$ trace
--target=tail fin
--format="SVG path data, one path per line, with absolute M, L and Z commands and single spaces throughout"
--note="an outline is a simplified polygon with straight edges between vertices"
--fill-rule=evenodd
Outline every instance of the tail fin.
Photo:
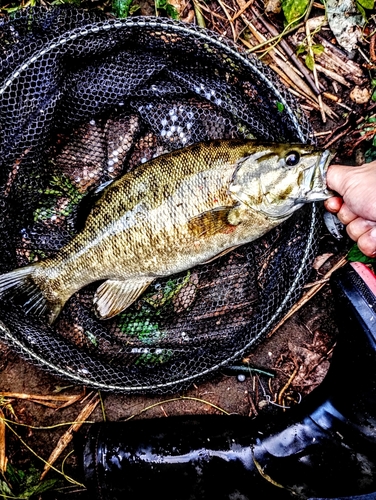
M 39 266 L 37 263 L 32 265 L 17 269 L 13 271 L 0 276 L 0 296 L 20 296 L 27 315 L 30 313 L 36 316 L 42 316 L 47 313 L 48 322 L 52 324 L 60 312 L 64 304 L 58 301 L 48 299 L 45 292 L 38 283 L 41 282 L 40 276 L 37 283 L 34 276 Z

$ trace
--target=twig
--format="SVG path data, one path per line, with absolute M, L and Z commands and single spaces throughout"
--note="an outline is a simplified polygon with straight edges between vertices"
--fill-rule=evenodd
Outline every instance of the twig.
M 310 14 L 311 13 L 314 2 L 314 0 L 310 0 L 310 2 L 307 8 L 307 10 L 304 17 L 304 22 L 306 23 L 308 21 Z
M 6 435 L 5 430 L 6 428 L 4 415 L 2 410 L 0 408 L 0 474 L 3 475 L 5 474 L 7 467 L 6 445 Z
M 247 8 L 253 4 L 254 0 L 249 0 L 242 8 L 241 6 L 241 10 L 236 13 L 232 18 L 231 20 L 232 22 L 236 20 L 239 16 L 243 14 Z
M 279 405 L 285 406 L 282 399 L 284 394 L 291 384 L 293 380 L 297 374 L 299 369 L 299 367 L 296 367 L 286 383 L 282 388 L 280 391 L 278 395 L 277 401 Z
M 347 261 L 346 256 L 340 259 L 323 277 L 326 281 L 323 283 L 322 281 L 318 284 L 312 287 L 309 291 L 304 294 L 301 298 L 290 310 L 267 335 L 267 338 L 271 337 L 285 322 L 313 297 L 317 293 L 321 290 L 321 289 L 327 282 L 327 280 L 335 270 L 345 265 Z
M 255 404 L 251 395 L 249 391 L 247 391 L 247 398 L 250 405 L 250 408 L 248 416 L 250 417 L 253 414 L 255 416 L 259 415 L 258 414 L 258 412 L 256 408 Z
M 342 99 L 328 92 L 323 92 L 323 96 L 337 103 L 337 105 L 338 105 L 349 111 L 352 111 L 352 108 L 342 103 Z
M 279 44 L 286 53 L 290 59 L 299 70 L 304 76 L 307 82 L 316 96 L 321 92 L 313 80 L 309 71 L 296 55 L 292 48 L 290 46 L 287 41 L 282 38 L 279 40 Z M 276 28 L 263 17 L 261 13 L 257 8 L 253 6 L 252 9 L 259 18 L 264 25 L 267 30 L 274 36 L 278 34 Z
M 17 438 L 23 446 L 27 449 L 35 456 L 44 463 L 47 464 L 46 460 L 44 459 L 33 450 L 16 432 L 13 428 L 9 423 L 5 421 L 5 423 L 7 427 Z M 69 482 L 76 485 L 84 488 L 85 486 L 64 473 L 53 466 L 51 464 L 51 469 L 52 469 L 59 474 L 60 474 Z
M 316 67 L 315 64 L 314 55 L 312 47 L 312 44 L 311 33 L 307 22 L 306 27 L 306 31 L 308 50 L 313 62 L 313 71 L 314 79 L 316 86 L 316 87 L 319 91 L 319 85 Z M 323 105 L 321 94 L 317 96 L 319 104 L 322 120 L 325 124 L 326 122 L 326 117 Z
M 137 413 L 130 416 L 123 421 L 128 421 L 146 412 L 155 407 L 166 404 L 185 400 L 198 402 L 203 403 L 217 410 L 226 415 L 230 415 L 230 413 L 216 405 L 208 401 L 199 398 L 188 396 L 181 396 L 157 402 L 150 405 L 144 408 Z
M 195 4 L 201 11 L 204 11 L 209 13 L 213 16 L 221 20 L 226 22 L 227 20 L 226 18 L 217 13 L 212 11 L 212 10 L 207 7 L 196 1 Z
M 205 18 L 204 18 L 201 5 L 197 2 L 193 0 L 193 6 L 196 19 L 198 25 L 205 28 L 206 26 Z
M 99 403 L 100 399 L 97 393 L 96 393 L 82 410 L 77 417 L 76 422 L 70 426 L 68 430 L 62 435 L 57 444 L 55 448 L 48 459 L 40 478 L 41 481 L 47 474 L 51 467 L 73 438 L 73 432 L 77 431 L 81 426 L 83 421 L 86 421 L 91 414 Z
M 295 26 L 295 27 L 285 30 L 281 33 L 257 45 L 249 49 L 248 52 L 251 53 L 257 51 L 266 46 L 280 40 L 283 36 L 287 35 L 297 30 L 302 27 L 305 24 L 302 22 Z
M 248 27 L 251 32 L 256 39 L 261 43 L 266 40 L 266 37 L 258 30 L 256 28 L 253 23 L 252 23 L 243 15 L 242 14 L 242 18 L 244 22 Z M 273 48 L 273 50 L 270 50 L 269 54 L 274 60 L 273 54 L 276 53 L 285 61 L 286 61 L 286 57 L 277 49 Z
M 329 147 L 342 137 L 346 135 L 351 130 L 351 126 L 350 126 L 344 130 L 336 136 L 329 141 L 323 146 L 325 149 Z
M 372 62 L 376 62 L 375 44 L 376 40 L 376 33 L 375 33 L 371 36 L 369 50 L 370 55 L 370 59 Z
M 46 396 L 21 393 L 1 392 L 0 397 L 27 400 L 31 402 L 37 403 L 45 406 L 53 408 L 58 409 L 64 408 L 73 404 L 79 400 L 84 396 L 85 392 L 75 395 L 66 396 L 64 395 L 58 395 L 54 396 L 48 395 Z M 58 404 L 61 402 L 63 404 Z
M 317 70 L 321 72 L 332 79 L 345 86 L 349 88 L 351 87 L 351 84 L 342 76 L 334 71 L 328 69 L 316 63 L 315 65 Z
M 219 4 L 224 12 L 230 25 L 233 37 L 234 42 L 236 42 L 238 37 L 237 36 L 232 20 L 232 18 L 228 12 L 226 7 L 221 0 L 217 0 Z

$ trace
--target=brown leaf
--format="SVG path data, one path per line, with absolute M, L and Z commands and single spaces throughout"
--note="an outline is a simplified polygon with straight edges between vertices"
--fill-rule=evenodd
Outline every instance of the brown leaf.
M 330 257 L 334 255 L 333 253 L 324 253 L 324 254 L 317 256 L 314 261 L 312 266 L 314 270 L 319 270 L 322 266 Z

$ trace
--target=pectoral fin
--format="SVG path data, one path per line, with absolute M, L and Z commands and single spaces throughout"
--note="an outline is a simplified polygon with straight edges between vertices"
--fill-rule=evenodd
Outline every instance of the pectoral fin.
M 154 280 L 149 278 L 135 278 L 124 281 L 108 280 L 98 287 L 95 294 L 93 302 L 97 316 L 101 319 L 108 319 L 118 314 L 131 305 L 142 293 L 150 284 Z
M 230 223 L 228 217 L 233 208 L 234 207 L 219 207 L 212 210 L 206 211 L 191 218 L 188 222 L 189 231 L 196 237 L 210 237 L 218 233 L 223 232 L 234 229 L 234 225 Z

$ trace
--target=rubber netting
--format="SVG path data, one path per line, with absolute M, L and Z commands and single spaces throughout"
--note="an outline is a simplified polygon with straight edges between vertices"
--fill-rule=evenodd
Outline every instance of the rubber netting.
M 119 20 L 70 8 L 26 10 L 0 22 L 0 118 L 1 122 L 0 271 L 5 272 L 53 254 L 80 230 L 94 200 L 96 188 L 155 156 L 205 139 L 254 137 L 272 141 L 310 142 L 310 128 L 299 107 L 268 67 L 212 32 L 168 19 L 135 17 Z M 316 247 L 318 221 L 316 205 L 309 205 L 281 226 L 253 244 L 242 247 L 211 263 L 156 282 L 124 313 L 108 321 L 97 320 L 92 310 L 93 293 L 97 285 L 83 289 L 71 298 L 53 327 L 27 314 L 13 301 L 0 301 L 1 339 L 25 358 L 55 374 L 90 387 L 123 392 L 166 392 L 184 388 L 247 353 L 267 332 L 299 295 L 310 268 Z

